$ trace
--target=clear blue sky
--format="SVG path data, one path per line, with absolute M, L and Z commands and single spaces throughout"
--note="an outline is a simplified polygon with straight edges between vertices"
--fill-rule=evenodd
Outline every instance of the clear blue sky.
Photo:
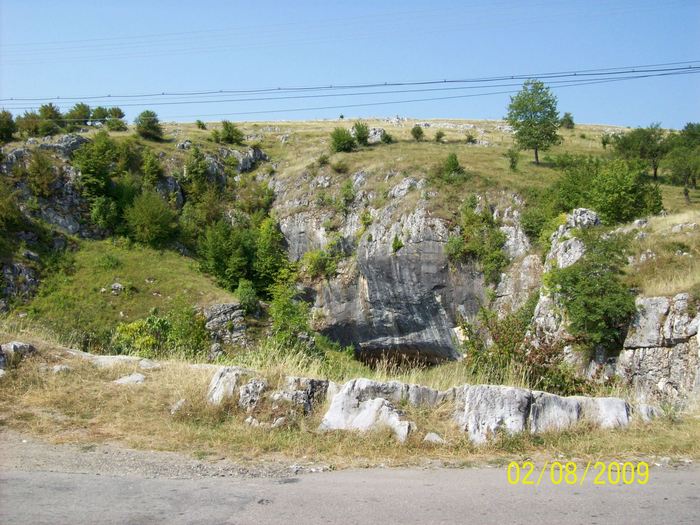
M 209 89 L 235 89 L 368 82 L 429 80 L 624 66 L 700 59 L 700 0 L 561 1 L 555 0 L 431 1 L 266 1 L 244 2 L 204 0 L 181 2 L 153 0 L 85 1 L 2 0 L 0 4 L 0 98 L 120 94 Z M 686 121 L 700 121 L 700 75 L 646 79 L 555 90 L 561 111 L 571 111 L 577 122 L 638 126 L 660 121 L 664 127 L 682 127 Z M 400 115 L 421 118 L 502 118 L 509 98 L 507 93 L 482 97 L 359 108 L 333 109 L 226 117 L 232 120 L 268 120 L 370 116 Z M 193 120 L 202 114 L 205 121 L 229 113 L 336 105 L 436 96 L 441 93 L 419 93 L 321 99 L 207 103 L 152 107 L 165 120 Z M 0 102 L 14 113 L 21 107 L 37 103 Z M 125 108 L 129 119 L 147 106 Z

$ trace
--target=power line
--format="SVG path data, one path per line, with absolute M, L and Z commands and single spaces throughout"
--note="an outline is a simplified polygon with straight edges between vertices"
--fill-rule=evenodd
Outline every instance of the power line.
M 337 105 L 309 107 L 237 112 L 184 115 L 177 115 L 163 118 L 158 120 L 181 118 L 215 117 L 253 115 L 310 111 L 334 109 L 345 109 L 363 107 L 370 107 L 432 101 L 461 99 L 472 98 L 502 94 L 513 94 L 519 92 L 516 90 L 497 91 L 448 96 L 409 99 Z M 568 87 L 584 86 L 648 78 L 669 76 L 688 75 L 700 73 L 700 68 L 690 71 L 676 71 L 660 73 L 653 73 L 624 77 L 601 79 L 587 80 L 559 85 L 553 85 L 551 89 L 558 89 Z M 84 119 L 61 119 L 65 121 L 81 121 Z M 34 119 L 38 121 L 47 121 L 52 119 Z
M 686 65 L 686 68 L 679 68 L 658 69 L 658 71 L 666 71 L 679 69 L 695 69 L 700 60 L 683 61 L 605 68 L 504 75 L 488 77 L 478 77 L 458 79 L 446 79 L 415 81 L 402 81 L 304 86 L 273 87 L 242 90 L 225 89 L 213 90 L 203 90 L 183 92 L 166 92 L 117 95 L 63 96 L 22 98 L 18 97 L 0 98 L 0 102 L 17 101 L 65 101 L 108 100 L 134 98 L 148 98 L 178 96 L 201 96 L 223 94 L 255 94 L 277 92 L 316 91 L 352 89 L 366 89 L 384 87 L 400 87 L 445 84 L 470 83 L 481 83 L 511 80 L 522 80 L 532 78 L 543 80 L 559 78 L 607 75 L 618 75 L 647 72 L 647 68 L 664 68 L 668 66 L 677 66 Z

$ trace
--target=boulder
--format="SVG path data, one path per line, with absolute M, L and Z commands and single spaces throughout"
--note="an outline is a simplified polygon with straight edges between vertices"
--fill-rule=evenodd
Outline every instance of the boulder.
M 207 400 L 210 405 L 217 406 L 234 397 L 237 391 L 237 387 L 242 377 L 249 374 L 248 370 L 238 367 L 220 367 L 213 376 L 208 387 Z
M 475 386 L 465 385 L 458 390 L 456 402 L 455 421 L 463 431 L 468 433 L 470 440 L 476 444 L 484 443 L 499 432 L 516 433 L 526 430 L 531 400 L 531 394 L 528 390 L 512 387 L 488 385 L 479 385 Z
M 239 388 L 239 396 L 238 403 L 239 407 L 245 409 L 250 412 L 256 407 L 263 393 L 267 388 L 267 382 L 262 379 L 255 378 Z
M 563 397 L 543 392 L 532 391 L 532 401 L 530 409 L 530 432 L 535 433 L 562 430 L 570 427 L 576 424 L 580 420 L 582 412 L 582 408 L 580 399 L 569 397 Z
M 0 369 L 4 369 L 16 365 L 25 357 L 36 352 L 36 348 L 31 344 L 18 341 L 13 341 L 0 345 Z
M 302 406 L 305 415 L 310 414 L 313 410 L 314 406 L 324 399 L 329 389 L 330 382 L 326 380 L 321 380 L 291 376 L 287 378 L 283 389 L 275 392 L 271 396 L 272 401 L 277 404 L 281 401 L 285 401 L 293 404 Z
M 338 394 L 333 397 L 329 408 L 319 426 L 319 430 L 352 430 L 363 432 L 385 428 L 389 428 L 399 442 L 405 441 L 413 427 L 412 423 L 402 419 L 403 415 L 394 405 L 384 397 L 376 397 L 383 395 L 398 402 L 406 385 L 399 383 L 381 383 L 365 379 L 358 379 L 347 382 Z
M 436 433 L 432 432 L 426 434 L 422 442 L 439 445 L 443 445 L 447 444 L 447 441 L 442 438 L 441 436 Z
M 139 373 L 134 373 L 127 376 L 124 376 L 112 382 L 116 384 L 123 385 L 140 384 L 145 381 L 145 376 Z

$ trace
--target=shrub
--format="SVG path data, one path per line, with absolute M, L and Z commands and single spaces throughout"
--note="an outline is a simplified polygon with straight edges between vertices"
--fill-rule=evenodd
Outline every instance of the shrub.
M 607 146 L 611 144 L 613 141 L 613 135 L 612 135 L 608 133 L 604 133 L 601 137 L 601 144 L 603 148 L 603 149 L 607 149 Z
M 322 167 L 329 164 L 330 160 L 329 161 L 329 156 L 326 154 L 321 154 L 317 160 L 318 167 Z
M 138 135 L 146 139 L 157 141 L 163 139 L 163 130 L 156 113 L 146 109 L 137 116 L 134 122 L 136 126 L 136 131 Z
M 615 160 L 603 166 L 591 182 L 590 191 L 590 200 L 593 208 L 600 214 L 603 221 L 609 224 L 629 221 L 638 217 L 659 213 L 662 209 L 662 201 L 659 187 L 651 183 L 643 173 L 639 167 L 621 160 Z
M 510 171 L 517 171 L 518 164 L 520 156 L 520 151 L 516 148 L 511 147 L 507 151 L 505 155 L 508 158 Z
M 12 135 L 17 131 L 17 127 L 11 112 L 3 110 L 4 111 L 0 111 L 0 142 L 8 142 L 12 140 Z
M 175 232 L 176 226 L 176 214 L 156 192 L 151 190 L 147 190 L 135 198 L 132 206 L 126 210 L 125 217 L 131 237 L 139 242 L 153 246 L 160 246 L 171 239 Z
M 438 130 L 435 134 L 435 142 L 440 143 L 442 142 L 445 136 L 445 134 L 442 130 Z
M 596 232 L 584 231 L 580 233 L 587 248 L 584 254 L 575 264 L 563 269 L 556 268 L 544 277 L 546 285 L 559 296 L 569 317 L 571 334 L 578 338 L 581 343 L 590 347 L 601 345 L 607 348 L 619 348 L 624 338 L 623 329 L 636 311 L 633 294 L 622 281 L 622 269 L 627 263 L 624 252 L 624 241 L 614 236 L 604 236 Z
M 40 133 L 44 135 L 52 134 L 41 130 L 44 125 L 46 130 L 60 130 L 65 124 L 63 115 L 61 113 L 59 108 L 52 103 L 40 105 L 38 113 L 39 118 L 45 121 L 40 124 Z
M 460 220 L 461 236 L 455 236 L 450 238 L 446 247 L 446 251 L 449 258 L 454 261 L 465 261 L 471 259 L 475 259 L 479 262 L 486 281 L 494 284 L 498 283 L 502 271 L 508 263 L 508 258 L 503 249 L 506 239 L 505 234 L 499 229 L 499 225 L 493 218 L 488 205 L 480 212 L 476 212 L 476 202 L 472 199 L 462 207 Z
M 49 156 L 40 150 L 35 150 L 32 155 L 27 170 L 29 185 L 34 195 L 46 198 L 50 196 L 51 192 L 51 187 L 57 178 L 53 165 Z
M 392 135 L 385 131 L 386 132 L 382 133 L 381 138 L 382 143 L 386 144 L 390 144 L 394 142 L 394 139 Z
M 82 126 L 87 126 L 91 117 L 91 108 L 86 103 L 76 103 L 68 112 L 65 116 L 69 127 L 71 129 Z
M 343 184 L 341 188 L 341 200 L 340 198 L 341 210 L 346 213 L 349 207 L 354 201 L 356 197 L 356 193 L 352 181 L 348 179 Z
M 244 278 L 240 278 L 235 292 L 236 296 L 247 314 L 255 314 L 259 308 L 259 303 L 255 289 L 252 282 Z
M 360 216 L 360 221 L 363 228 L 364 229 L 368 228 L 371 224 L 372 224 L 373 220 L 371 213 L 369 210 L 365 209 L 366 210 L 363 210 Z
M 272 322 L 272 331 L 274 339 L 279 343 L 280 347 L 292 350 L 297 350 L 317 356 L 319 352 L 309 345 L 304 343 L 302 336 L 309 334 L 309 305 L 300 298 L 296 286 L 296 275 L 291 271 L 286 269 L 279 273 L 277 280 L 271 287 L 271 299 L 269 311 Z
M 91 123 L 95 124 L 100 122 L 100 124 L 104 123 L 109 116 L 109 111 L 106 107 L 98 106 L 92 110 L 91 117 Z
M 414 140 L 419 141 L 423 140 L 424 135 L 424 131 L 422 127 L 416 123 L 411 130 L 411 134 L 414 139 Z
M 258 288 L 260 291 L 268 292 L 280 273 L 288 264 L 285 248 L 285 239 L 276 221 L 272 217 L 267 217 L 261 222 L 258 232 L 255 247 L 255 259 L 253 265 Z
M 396 253 L 402 248 L 403 248 L 404 244 L 398 235 L 395 234 L 393 239 L 392 242 L 392 253 Z
M 152 150 L 146 149 L 142 155 L 141 172 L 143 176 L 144 183 L 154 188 L 163 175 L 163 168 L 159 160 Z
M 91 220 L 94 224 L 103 229 L 112 230 L 118 225 L 120 218 L 119 208 L 117 202 L 113 199 L 107 196 L 99 196 L 94 199 L 91 205 L 90 214 Z
M 478 142 L 477 138 L 470 132 L 467 132 L 466 137 L 466 143 L 472 145 L 477 144 Z
M 331 164 L 331 168 L 335 173 L 342 174 L 346 174 L 349 170 L 349 168 L 348 163 L 341 159 Z
M 31 137 L 39 135 L 39 125 L 41 120 L 38 114 L 32 111 L 25 111 L 23 115 L 17 117 L 15 122 L 16 124 L 17 131 L 23 135 L 29 136 Z
M 109 118 L 106 122 L 106 126 L 109 131 L 117 132 L 122 131 L 127 131 L 128 129 L 127 125 L 122 119 L 114 118 Z
M 213 275 L 221 286 L 233 290 L 237 289 L 242 278 L 253 279 L 252 267 L 255 256 L 255 249 L 256 238 L 255 231 L 243 223 L 234 228 L 229 221 L 219 220 L 206 226 L 199 240 L 198 252 L 200 257 L 200 268 L 205 272 Z
M 224 120 L 222 123 L 222 128 L 218 135 L 218 140 L 214 141 L 228 144 L 237 145 L 241 145 L 244 143 L 245 137 L 244 133 L 232 122 Z M 212 135 L 213 139 L 214 135 Z
M 361 121 L 358 121 L 354 123 L 353 127 L 355 139 L 358 144 L 362 146 L 367 146 L 369 138 L 369 128 L 367 124 Z
M 464 174 L 465 170 L 460 164 L 456 154 L 451 152 L 443 162 L 441 170 L 442 177 L 448 178 Z
M 115 144 L 106 132 L 100 130 L 91 142 L 82 145 L 74 154 L 72 164 L 81 172 L 79 184 L 83 195 L 89 200 L 106 194 L 114 164 L 117 159 L 117 148 Z
M 574 129 L 575 125 L 573 117 L 571 113 L 566 111 L 560 119 L 560 126 L 565 129 Z
M 335 275 L 337 268 L 337 263 L 334 257 L 323 249 L 306 252 L 301 259 L 301 266 L 303 274 L 310 279 L 315 279 L 320 277 L 324 277 L 328 279 Z
M 355 139 L 347 129 L 339 127 L 334 129 L 331 135 L 331 150 L 334 152 L 350 152 L 354 150 L 356 146 L 356 143 Z
M 206 125 L 203 121 L 198 119 L 195 122 L 196 127 L 201 130 L 205 130 L 207 129 Z

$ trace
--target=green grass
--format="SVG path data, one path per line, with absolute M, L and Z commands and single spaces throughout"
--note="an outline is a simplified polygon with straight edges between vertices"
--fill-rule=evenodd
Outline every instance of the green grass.
M 145 316 L 154 308 L 164 313 L 181 298 L 189 304 L 200 305 L 233 300 L 232 294 L 219 288 L 207 277 L 200 273 L 194 260 L 170 251 L 160 251 L 128 243 L 123 240 L 80 241 L 78 251 L 68 255 L 64 268 L 46 275 L 40 287 L 38 295 L 26 306 L 18 311 L 28 313 L 29 319 L 39 322 L 66 338 L 80 341 L 82 333 L 97 338 L 106 336 L 119 322 L 132 321 Z M 124 286 L 124 291 L 115 296 L 111 291 L 111 285 L 118 282 Z

